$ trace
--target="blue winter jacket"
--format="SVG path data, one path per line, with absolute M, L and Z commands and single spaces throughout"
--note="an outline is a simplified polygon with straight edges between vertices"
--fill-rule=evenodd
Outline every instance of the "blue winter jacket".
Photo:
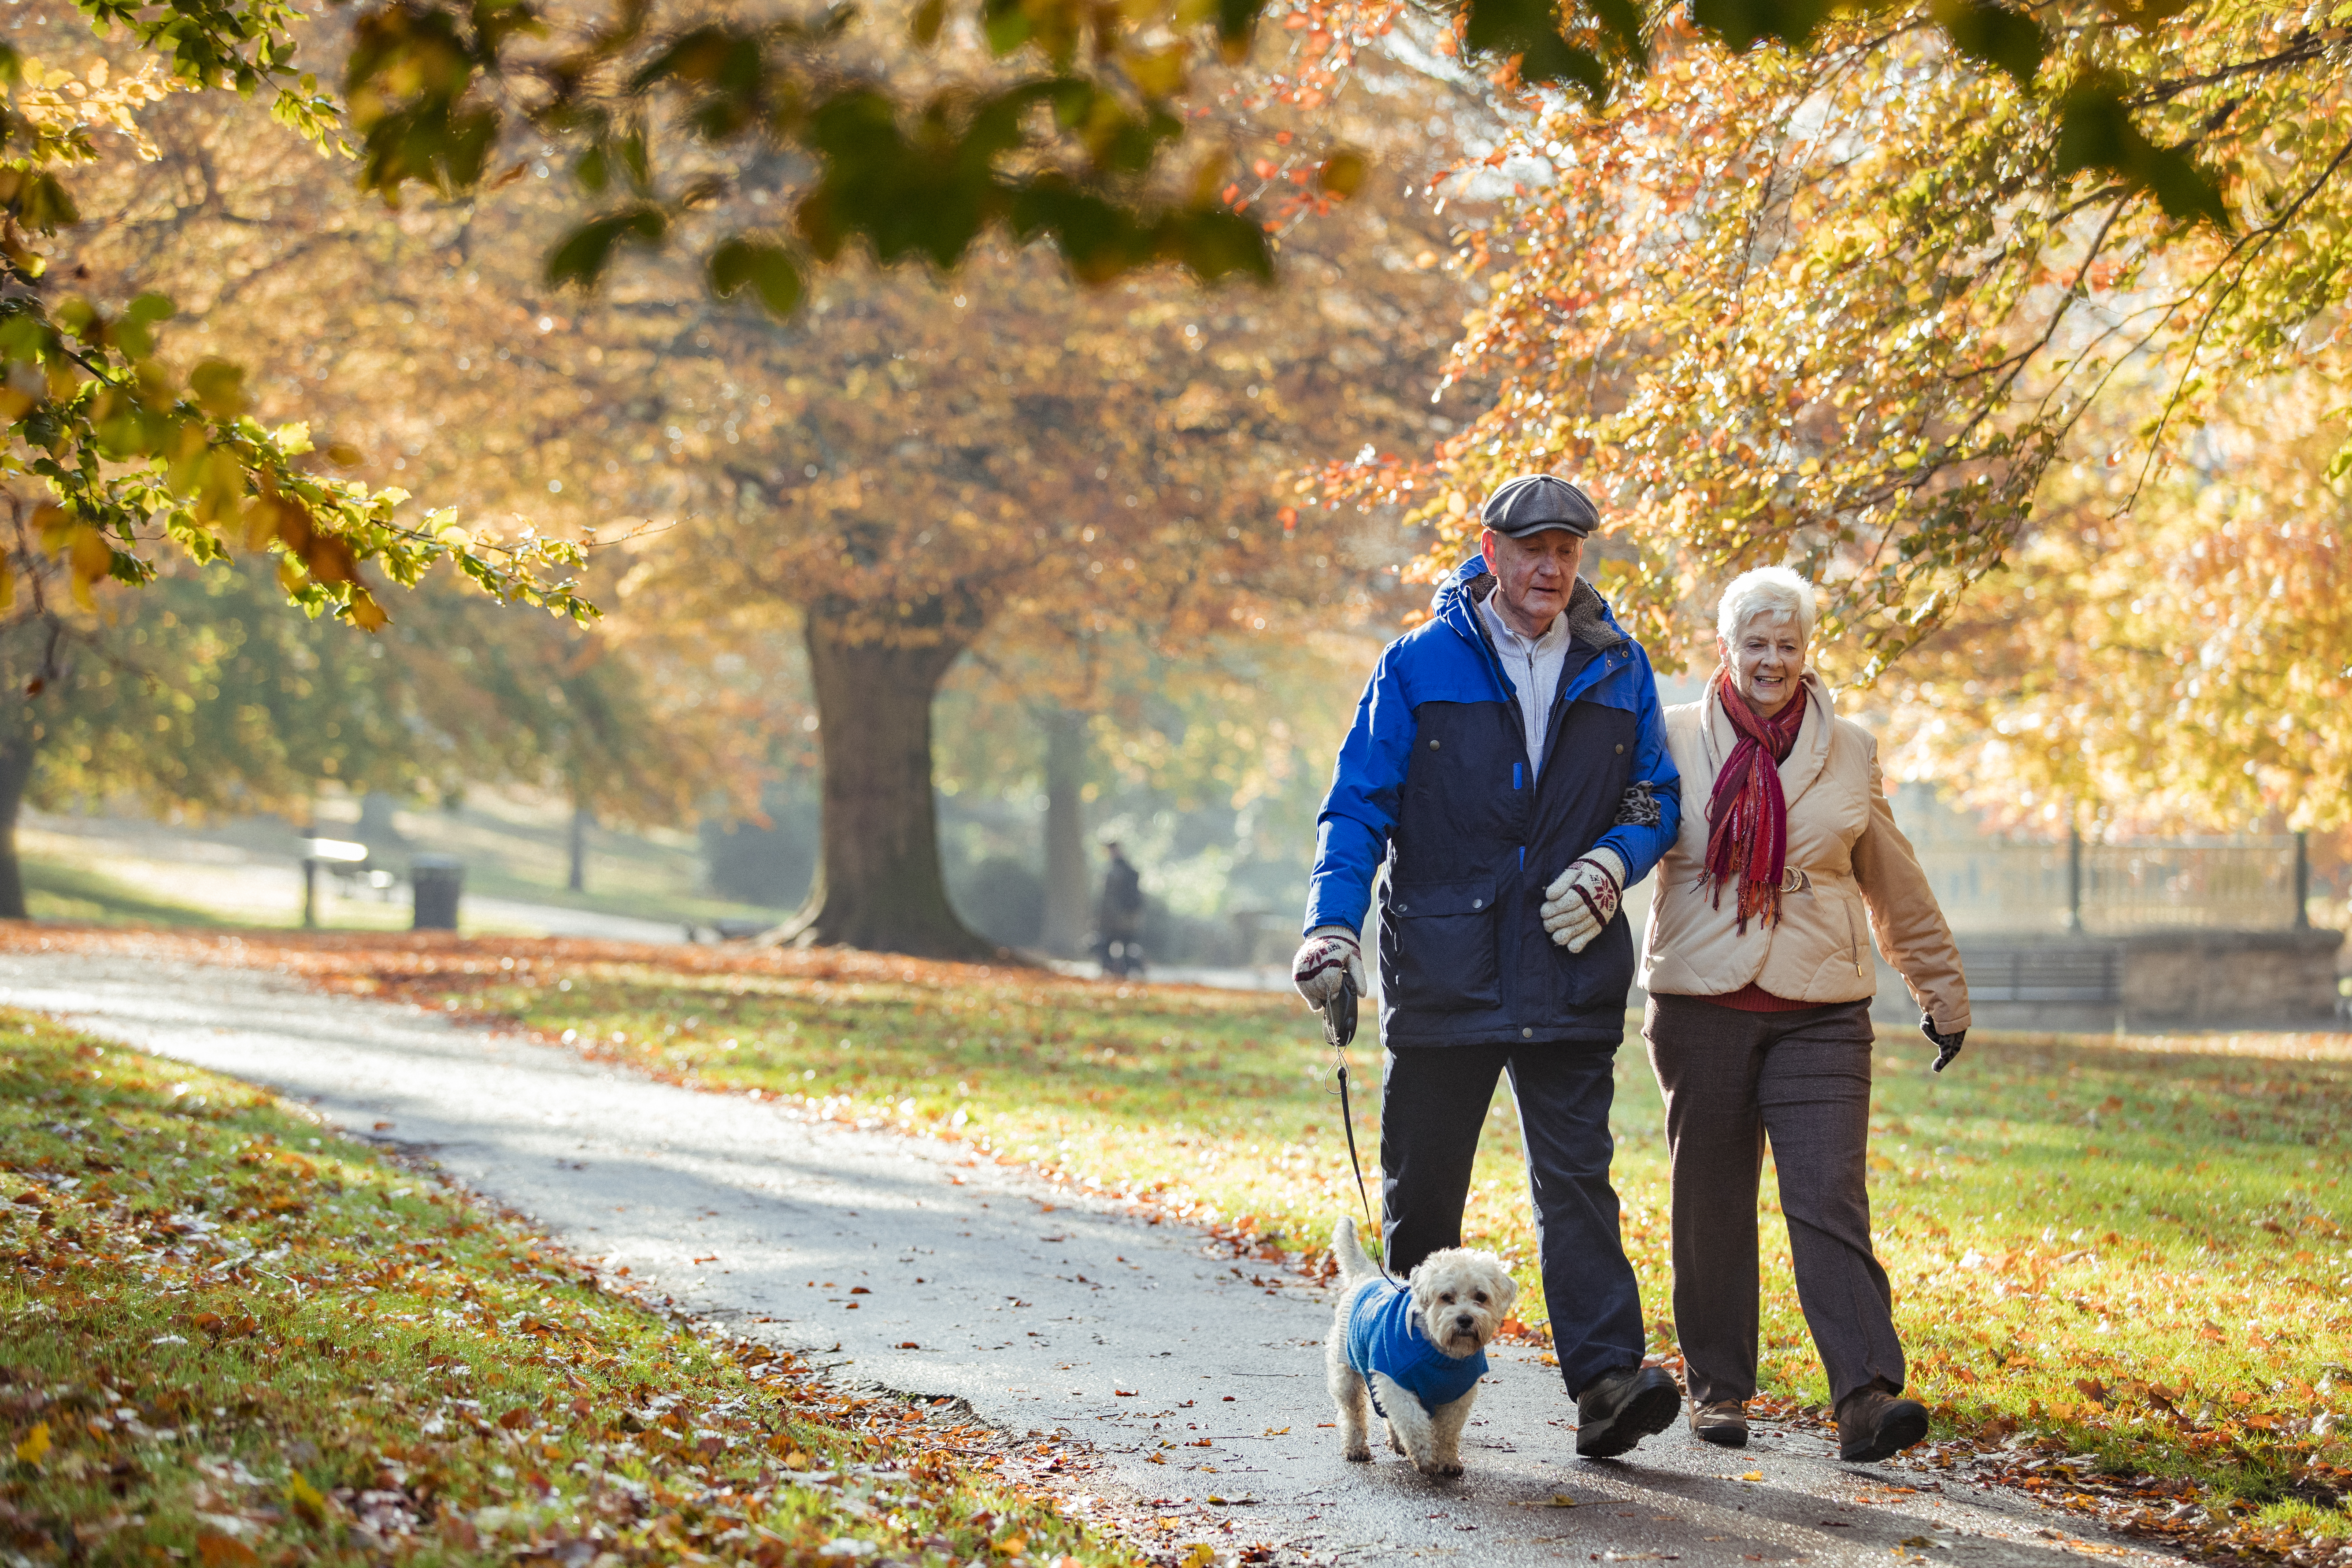
M 1571 637 L 1549 729 L 1545 766 L 1531 780 L 1521 708 L 1476 609 L 1494 581 L 1476 555 L 1459 566 L 1433 600 L 1433 618 L 1388 647 L 1363 694 L 1322 809 L 1305 927 L 1360 928 L 1383 861 L 1379 941 L 1384 1043 L 1391 1047 L 1569 1041 L 1616 1043 L 1635 963 L 1629 924 L 1622 913 L 1578 955 L 1554 943 L 1539 923 L 1544 888 L 1579 857 L 1605 845 L 1626 865 L 1629 888 L 1648 874 L 1677 836 L 1681 796 L 1647 654 L 1615 622 L 1600 593 L 1580 580 L 1566 612 Z
M 1409 1290 L 1384 1279 L 1374 1279 L 1360 1286 L 1349 1314 L 1346 1344 L 1349 1364 L 1369 1383 L 1373 1372 L 1383 1373 L 1412 1394 L 1428 1413 L 1462 1397 L 1490 1370 L 1483 1349 L 1467 1357 L 1452 1358 L 1423 1335 Z M 1373 1405 L 1385 1417 L 1375 1393 Z

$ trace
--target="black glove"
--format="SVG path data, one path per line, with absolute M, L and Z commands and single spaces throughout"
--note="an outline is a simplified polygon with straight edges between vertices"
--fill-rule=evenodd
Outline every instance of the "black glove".
M 1922 1014 L 1921 1032 L 1939 1050 L 1932 1070 L 1940 1074 L 1961 1051 L 1967 1031 L 1963 1029 L 1948 1035 L 1940 1033 L 1935 1027 L 1931 1016 Z

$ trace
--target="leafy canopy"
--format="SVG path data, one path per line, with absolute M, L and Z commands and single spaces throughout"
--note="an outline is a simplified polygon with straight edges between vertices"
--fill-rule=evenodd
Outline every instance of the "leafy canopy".
M 0 124 L 0 410 L 8 426 L 0 468 L 11 532 L 0 555 L 0 611 L 16 614 L 49 621 L 94 607 L 92 587 L 105 579 L 137 586 L 152 581 L 163 552 L 209 565 L 238 549 L 276 553 L 285 591 L 313 617 L 326 612 L 373 631 L 388 618 L 361 572 L 371 563 L 403 587 L 445 558 L 488 592 L 582 618 L 593 613 L 564 573 L 579 561 L 572 546 L 529 535 L 511 542 L 476 536 L 446 514 L 398 515 L 404 490 L 370 488 L 328 471 L 356 460 L 353 449 L 332 442 L 320 450 L 302 418 L 270 426 L 255 417 L 245 369 L 209 356 L 182 374 L 163 353 L 159 329 L 176 313 L 170 299 L 149 290 L 115 311 L 48 289 L 47 239 L 80 217 L 63 173 L 99 162 L 98 131 L 122 132 L 142 159 L 161 155 L 134 116 L 173 92 L 277 88 L 274 117 L 327 149 L 340 145 L 334 106 L 311 79 L 290 75 L 289 7 L 270 5 L 152 15 L 140 8 L 95 4 L 84 8 L 100 29 L 122 26 L 157 53 L 136 72 L 117 77 L 101 60 L 80 80 L 0 44 L 0 77 L 10 89 Z
M 1601 487 L 1613 528 L 1636 548 L 1603 569 L 1606 583 L 1658 647 L 1694 647 L 1711 587 L 1749 564 L 1796 559 L 1832 590 L 1824 633 L 1832 667 L 1869 679 L 1928 631 L 2025 536 L 2045 477 L 2088 412 L 2137 406 L 2144 415 L 2127 438 L 2136 472 L 2159 470 L 2228 384 L 2342 365 L 2330 322 L 2352 279 L 2352 5 L 2288 14 L 2242 0 L 2207 0 L 2158 19 L 2078 3 L 2037 11 L 2047 43 L 2032 80 L 1961 46 L 1932 4 L 1826 25 L 1806 54 L 1766 47 L 1741 58 L 1693 32 L 1665 33 L 1657 71 L 1597 113 L 1539 106 L 1490 160 L 1524 190 L 1493 226 L 1464 233 L 1461 257 L 1491 290 L 1457 348 L 1450 377 L 1486 377 L 1498 390 L 1471 426 L 1417 462 L 1382 456 L 1330 467 L 1305 488 L 1339 501 L 1399 503 L 1436 532 L 1423 572 L 1448 565 L 1475 527 L 1475 500 L 1513 471 L 1560 468 Z M 2219 208 L 2188 200 L 2148 150 L 2189 142 L 2221 176 Z M 2094 146 L 2075 109 L 2113 83 L 2131 83 L 2125 116 Z M 2139 180 L 2100 162 L 2108 154 L 2142 160 Z

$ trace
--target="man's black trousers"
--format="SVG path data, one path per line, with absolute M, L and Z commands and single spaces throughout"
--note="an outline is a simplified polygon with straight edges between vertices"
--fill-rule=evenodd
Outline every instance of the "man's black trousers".
M 1384 1065 L 1381 1123 L 1384 1230 L 1388 1268 L 1400 1279 L 1432 1252 L 1461 1245 L 1461 1226 L 1477 1145 L 1499 1077 L 1507 1071 L 1522 1126 L 1538 1235 L 1538 1265 L 1561 1374 L 1573 1395 L 1606 1373 L 1642 1363 L 1645 1343 L 1637 1282 L 1622 1247 L 1619 1203 L 1609 1177 L 1613 1144 L 1608 1124 L 1613 1096 L 1614 1047 L 1587 1043 L 1391 1048 Z

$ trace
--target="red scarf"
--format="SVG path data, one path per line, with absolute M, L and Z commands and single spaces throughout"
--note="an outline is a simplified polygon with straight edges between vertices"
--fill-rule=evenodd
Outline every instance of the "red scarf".
M 1787 805 L 1777 765 L 1791 753 L 1806 711 L 1807 699 L 1802 687 L 1777 716 L 1767 719 L 1754 712 L 1728 670 L 1720 670 L 1709 685 L 1739 739 L 1715 783 L 1708 806 L 1709 831 L 1705 863 L 1718 910 L 1724 883 L 1738 879 L 1738 930 L 1742 935 L 1750 918 L 1776 926 L 1780 916 L 1787 840 Z

